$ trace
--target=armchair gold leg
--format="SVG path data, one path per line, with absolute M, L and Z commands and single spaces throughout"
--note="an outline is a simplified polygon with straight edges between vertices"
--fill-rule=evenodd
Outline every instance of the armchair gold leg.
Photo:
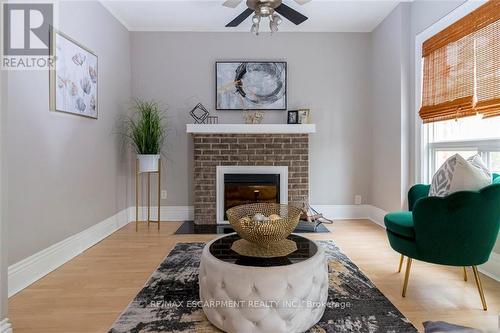
M 397 272 L 400 273 L 401 271 L 404 259 L 404 255 L 401 254 L 400 258 L 399 267 Z
M 406 292 L 408 284 L 409 277 L 411 268 L 412 260 L 412 258 L 408 257 L 407 262 L 406 270 L 405 275 L 404 285 L 403 286 L 402 297 L 404 297 L 406 296 Z
M 483 307 L 483 310 L 487 311 L 487 306 L 484 294 L 480 277 L 479 273 L 476 266 L 472 266 L 476 283 L 480 296 Z
M 463 269 L 464 277 L 464 281 L 466 281 L 466 283 L 468 279 L 467 274 L 466 268 L 464 265 Z

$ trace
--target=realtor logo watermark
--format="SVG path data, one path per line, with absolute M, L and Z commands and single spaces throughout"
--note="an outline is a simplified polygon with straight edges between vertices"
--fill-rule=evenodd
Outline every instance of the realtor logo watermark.
M 3 29 L 2 52 L 1 67 L 5 70 L 44 70 L 52 68 L 53 63 L 53 59 L 50 48 L 50 38 L 51 28 L 54 23 L 54 3 L 16 3 L 4 3 L 2 7 Z

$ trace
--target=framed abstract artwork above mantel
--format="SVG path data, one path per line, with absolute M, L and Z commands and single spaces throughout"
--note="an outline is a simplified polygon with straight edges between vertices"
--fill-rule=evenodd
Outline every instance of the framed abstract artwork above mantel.
M 73 39 L 59 31 L 53 29 L 51 33 L 51 52 L 55 59 L 55 63 L 53 67 L 50 71 L 50 110 L 69 113 L 96 119 L 98 118 L 98 58 L 96 54 Z
M 280 110 L 285 111 L 287 108 L 287 62 L 270 62 L 221 61 L 216 63 L 216 110 Z

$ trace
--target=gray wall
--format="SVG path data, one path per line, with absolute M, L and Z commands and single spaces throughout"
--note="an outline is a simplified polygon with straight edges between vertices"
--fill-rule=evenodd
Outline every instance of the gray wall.
M 373 162 L 371 196 L 374 205 L 385 210 L 394 210 L 406 206 L 406 196 L 409 187 L 415 183 L 415 172 L 414 168 L 416 159 L 415 144 L 415 93 L 415 36 L 464 2 L 462 1 L 415 1 L 411 3 L 404 3 L 395 8 L 371 34 L 372 51 L 372 76 L 371 80 L 372 88 L 372 144 Z
M 371 191 L 372 204 L 387 211 L 401 209 L 404 202 L 404 187 L 407 187 L 406 180 L 406 173 L 408 161 L 407 148 L 407 129 L 406 116 L 408 103 L 406 81 L 408 68 L 404 62 L 408 47 L 405 27 L 409 17 L 409 4 L 403 4 L 396 7 L 391 13 L 371 34 L 371 52 L 372 58 L 371 73 L 372 99 L 370 116 L 372 133 L 371 145 L 373 160 Z
M 315 204 L 353 204 L 355 194 L 361 194 L 366 202 L 370 202 L 368 196 L 370 185 L 371 155 L 369 122 L 370 104 L 369 96 L 370 44 L 370 35 L 366 33 L 280 33 L 275 35 L 263 34 L 256 38 L 249 33 L 181 33 L 159 32 L 132 32 L 132 59 L 133 96 L 157 100 L 168 109 L 172 130 L 168 137 L 167 153 L 170 158 L 164 182 L 169 195 L 162 205 L 192 205 L 192 154 L 191 139 L 185 132 L 185 124 L 194 122 L 188 113 L 199 101 L 212 111 L 215 105 L 215 60 L 284 60 L 288 62 L 288 109 L 304 107 L 312 109 L 312 122 L 317 124 L 317 133 L 311 136 L 310 201 Z M 222 123 L 243 123 L 242 113 L 235 111 L 214 112 Z M 286 123 L 286 112 L 267 111 L 264 119 L 264 123 Z
M 9 264 L 14 263 L 87 228 L 113 215 L 128 206 L 127 195 L 128 167 L 116 131 L 116 123 L 125 110 L 131 96 L 130 45 L 129 32 L 98 2 L 92 1 L 72 2 L 60 2 L 59 29 L 95 52 L 99 58 L 99 119 L 95 120 L 67 114 L 52 112 L 48 110 L 49 100 L 48 73 L 44 71 L 22 71 L 10 72 L 8 83 L 7 132 L 8 148 L 4 156 L 7 162 L 7 174 L 9 190 L 7 219 L 9 228 L 8 247 Z

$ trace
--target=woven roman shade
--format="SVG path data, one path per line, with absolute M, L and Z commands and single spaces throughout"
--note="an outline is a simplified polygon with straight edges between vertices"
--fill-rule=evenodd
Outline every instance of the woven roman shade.
M 497 21 L 480 30 L 476 34 L 476 84 L 477 102 L 476 106 L 477 112 L 483 114 L 483 117 L 487 117 L 500 116 L 500 20 Z
M 423 65 L 423 77 L 422 106 L 419 113 L 424 123 L 460 118 L 474 115 L 480 113 L 487 117 L 500 115 L 500 71 L 499 46 L 500 1 L 492 0 L 477 9 L 424 42 L 422 47 Z
M 468 35 L 456 41 L 451 42 L 440 48 L 430 53 L 424 57 L 422 107 L 420 110 L 420 115 L 424 122 L 427 122 L 452 119 L 474 115 L 474 42 L 472 36 Z

